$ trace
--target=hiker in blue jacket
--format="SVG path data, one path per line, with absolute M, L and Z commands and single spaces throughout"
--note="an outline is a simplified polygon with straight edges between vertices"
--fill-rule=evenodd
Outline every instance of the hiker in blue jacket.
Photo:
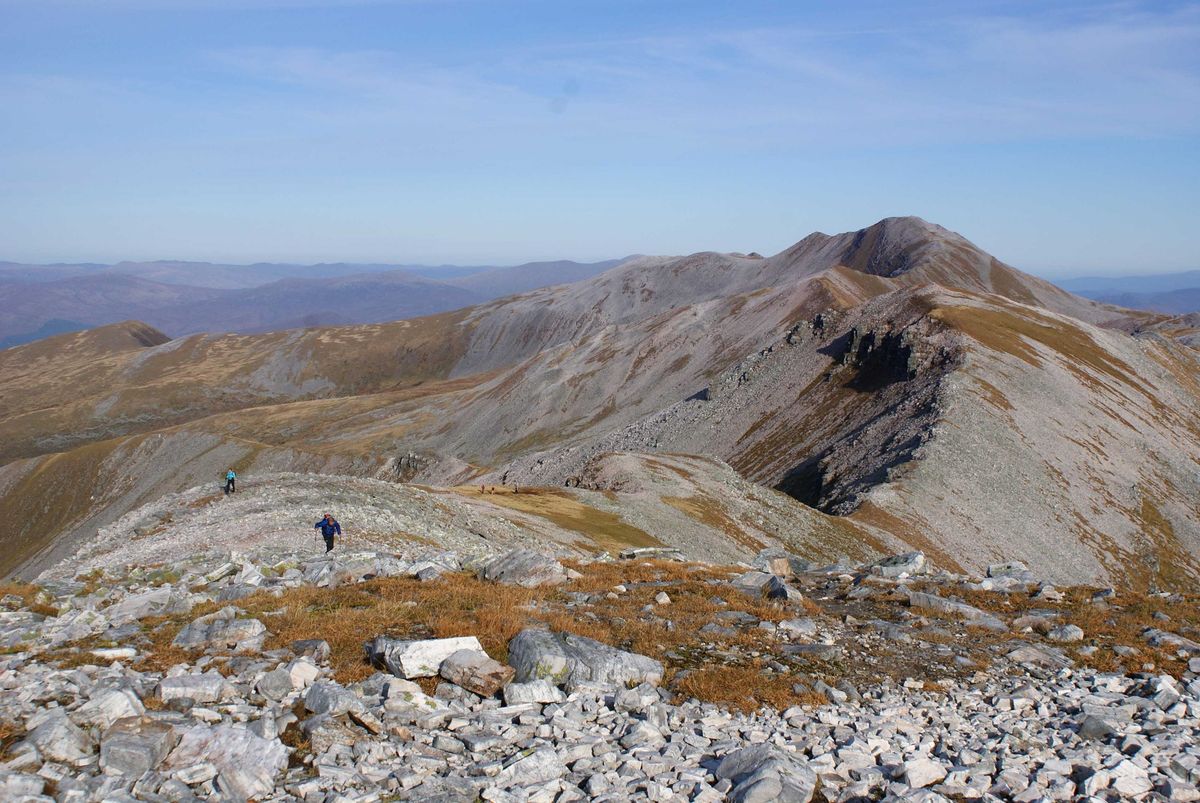
M 330 513 L 326 513 L 323 518 L 314 525 L 314 529 L 320 529 L 326 545 L 326 553 L 332 551 L 334 544 L 334 534 L 341 535 L 342 531 L 339 522 L 333 518 Z
M 236 492 L 236 472 L 231 468 L 229 468 L 225 476 L 226 481 L 224 491 L 226 495 Z

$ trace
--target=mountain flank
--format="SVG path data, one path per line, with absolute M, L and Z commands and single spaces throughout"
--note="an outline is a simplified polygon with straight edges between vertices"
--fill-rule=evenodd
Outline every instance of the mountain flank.
M 0 400 L 4 456 L 0 485 L 37 498 L 47 477 L 119 473 L 135 494 L 91 493 L 69 516 L 32 517 L 42 558 L 23 557 L 27 570 L 94 537 L 95 530 L 167 491 L 180 491 L 236 462 L 240 471 L 329 471 L 436 486 L 483 484 L 576 488 L 626 496 L 607 481 L 610 455 L 701 455 L 818 513 L 786 541 L 815 550 L 824 538 L 850 553 L 920 549 L 945 568 L 970 571 L 999 560 L 1040 561 L 1044 577 L 1063 582 L 1104 582 L 1138 588 L 1189 586 L 1200 576 L 1200 445 L 1198 364 L 1187 321 L 1088 301 L 1006 265 L 952 232 L 915 218 L 890 218 L 855 233 L 811 235 L 774 257 L 705 253 L 682 257 L 639 257 L 585 280 L 432 316 L 390 323 L 254 335 L 197 335 L 152 347 L 82 359 L 53 349 L 35 372 L 26 346 L 0 353 L 0 368 L 15 377 Z M 707 504 L 663 491 L 666 507 L 703 519 Z M 155 454 L 190 455 L 178 477 Z

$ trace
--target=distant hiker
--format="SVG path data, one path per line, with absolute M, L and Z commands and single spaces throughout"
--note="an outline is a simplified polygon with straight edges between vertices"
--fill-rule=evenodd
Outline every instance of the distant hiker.
M 229 468 L 225 476 L 225 484 L 224 491 L 226 495 L 236 492 L 236 472 L 231 468 Z
M 320 529 L 326 545 L 326 553 L 329 553 L 334 548 L 334 534 L 341 535 L 342 531 L 339 522 L 333 518 L 330 513 L 326 513 L 323 518 L 314 525 L 314 529 Z

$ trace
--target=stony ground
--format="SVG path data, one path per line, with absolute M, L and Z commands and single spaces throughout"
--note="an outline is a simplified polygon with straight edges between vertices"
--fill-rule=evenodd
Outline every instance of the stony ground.
M 1120 594 L 1106 589 L 1054 589 L 1019 564 L 997 565 L 983 579 L 933 572 L 919 552 L 864 565 L 814 566 L 778 550 L 763 551 L 750 566 L 716 566 L 677 561 L 665 550 L 633 551 L 625 559 L 564 562 L 526 550 L 470 555 L 410 552 L 356 552 L 316 558 L 265 547 L 253 556 L 215 552 L 159 567 L 118 567 L 6 589 L 0 603 L 0 800 L 174 800 L 738 800 L 1190 800 L 1200 798 L 1200 612 L 1193 596 Z

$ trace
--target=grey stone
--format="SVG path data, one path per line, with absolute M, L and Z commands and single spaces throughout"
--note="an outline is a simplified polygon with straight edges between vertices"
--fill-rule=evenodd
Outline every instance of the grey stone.
M 557 560 L 526 549 L 515 549 L 502 556 L 496 558 L 484 565 L 479 574 L 485 580 L 531 588 L 546 585 L 560 584 L 568 579 L 565 568 Z
M 237 619 L 234 608 L 225 608 L 215 613 L 198 618 L 180 630 L 171 644 L 186 649 L 199 649 L 203 648 L 237 652 L 260 652 L 268 630 L 258 619 Z
M 751 571 L 740 575 L 732 581 L 732 585 L 740 591 L 753 597 L 771 600 L 800 599 L 800 593 L 786 584 L 782 578 L 765 572 Z
M 947 766 L 936 759 L 928 757 L 918 757 L 904 762 L 903 769 L 905 781 L 908 785 L 914 788 L 924 788 L 940 781 L 947 776 Z
M 780 621 L 778 624 L 778 630 L 790 637 L 803 637 L 810 638 L 816 636 L 818 629 L 814 620 L 810 618 L 798 618 Z
M 61 707 L 40 712 L 37 720 L 31 718 L 30 723 L 37 721 L 28 734 L 28 739 L 40 752 L 46 758 L 74 766 L 82 765 L 93 756 L 94 746 L 91 737 L 72 722 Z
M 136 778 L 156 768 L 174 747 L 176 739 L 173 728 L 169 725 L 142 717 L 121 720 L 103 734 L 100 745 L 100 767 L 104 772 Z
M 127 688 L 109 688 L 98 692 L 74 712 L 73 719 L 78 722 L 106 729 L 119 720 L 131 717 L 139 717 L 145 713 L 144 705 L 134 692 Z
M 151 616 L 184 612 L 192 607 L 186 596 L 179 594 L 170 586 L 164 586 L 128 596 L 105 609 L 104 613 L 114 627 Z
M 566 774 L 567 768 L 552 748 L 545 747 L 535 750 L 523 751 L 506 761 L 496 777 L 497 781 L 507 786 L 530 786 L 544 784 L 556 780 Z
M 870 571 L 876 575 L 891 578 L 923 574 L 927 571 L 927 559 L 923 552 L 916 551 L 888 557 L 878 561 L 870 566 Z
M 224 677 L 214 670 L 201 674 L 190 674 L 164 678 L 160 682 L 158 688 L 158 697 L 165 702 L 180 698 L 186 698 L 195 703 L 204 703 L 218 701 L 229 692 L 229 686 Z
M 458 650 L 446 657 L 440 665 L 439 674 L 446 680 L 483 697 L 491 697 L 502 687 L 514 678 L 515 670 L 492 659 L 482 652 L 471 650 Z
M 960 617 L 973 625 L 998 632 L 1005 632 L 1009 627 L 996 617 L 970 605 L 924 592 L 907 591 L 910 606 L 934 611 L 943 614 Z
M 407 679 L 437 676 L 442 662 L 453 653 L 463 649 L 483 653 L 483 648 L 475 637 L 461 637 L 441 639 L 411 640 L 402 640 L 384 636 L 379 636 L 365 645 L 366 656 L 374 665 L 385 668 L 394 675 Z
M 316 714 L 327 714 L 334 716 L 343 714 L 356 710 L 362 710 L 364 706 L 362 701 L 350 690 L 332 681 L 317 681 L 310 686 L 305 697 L 305 708 L 310 712 Z
M 1077 731 L 1081 738 L 1092 740 L 1103 741 L 1117 734 L 1115 728 L 1107 721 L 1098 716 L 1090 715 L 1084 715 L 1079 720 Z
M 552 683 L 544 679 L 538 679 L 523 683 L 509 682 L 503 688 L 503 696 L 506 705 L 512 705 L 528 703 L 558 703 L 566 699 L 562 691 Z
M 544 679 L 569 688 L 591 684 L 623 686 L 632 683 L 659 683 L 663 675 L 663 668 L 660 662 L 646 656 L 618 649 L 594 640 L 570 634 L 532 628 L 521 631 L 509 642 L 509 661 L 516 671 L 516 680 L 523 683 L 539 679 Z
M 325 662 L 329 659 L 330 653 L 330 647 L 326 641 L 318 639 L 307 639 L 292 642 L 290 646 L 291 651 L 296 655 L 300 657 L 308 657 L 316 664 L 320 664 Z
M 1084 631 L 1076 625 L 1068 624 L 1051 629 L 1046 636 L 1049 640 L 1061 643 L 1072 643 L 1082 641 L 1084 637 Z
M 39 776 L 25 773 L 0 770 L 0 800 L 15 801 L 28 796 L 37 796 L 42 794 L 45 784 L 44 779 Z
M 751 563 L 752 568 L 767 573 L 786 579 L 807 571 L 810 567 L 809 563 L 782 549 L 774 547 L 770 547 L 762 550 L 757 554 Z
M 281 700 L 294 690 L 291 674 L 286 668 L 281 667 L 264 674 L 257 682 L 256 688 L 260 694 L 270 700 L 277 701 Z
M 714 771 L 715 777 L 732 782 L 727 799 L 741 803 L 767 803 L 774 800 L 783 803 L 807 803 L 812 799 L 817 783 L 817 775 L 796 756 L 785 752 L 772 745 L 762 744 L 738 750 L 724 757 Z
M 247 729 L 223 725 L 215 727 L 196 725 L 183 732 L 179 743 L 167 758 L 167 766 L 177 768 L 189 767 L 208 761 L 217 768 L 216 786 L 227 799 L 241 801 L 268 796 L 274 788 L 275 779 L 287 764 L 287 750 L 278 739 L 268 740 L 258 737 Z

